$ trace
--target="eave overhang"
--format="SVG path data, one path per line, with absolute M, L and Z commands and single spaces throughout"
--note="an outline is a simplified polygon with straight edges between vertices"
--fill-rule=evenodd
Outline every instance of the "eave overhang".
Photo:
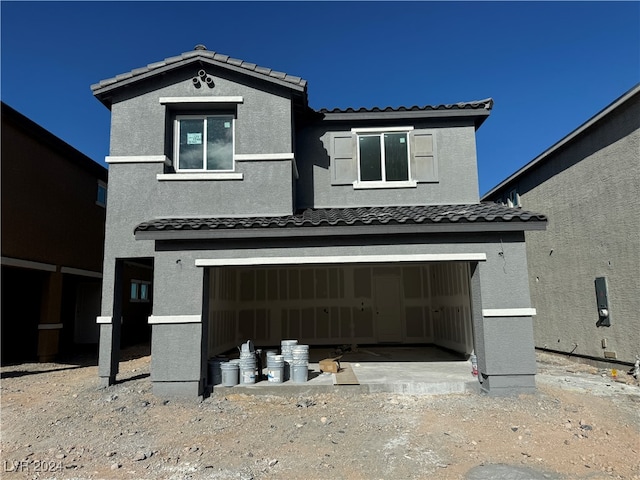
M 135 240 L 214 240 L 274 238 L 296 238 L 350 236 L 367 236 L 376 235 L 391 236 L 409 234 L 478 233 L 546 230 L 546 221 L 536 221 L 534 222 L 495 222 L 416 225 L 394 225 L 319 227 L 287 228 L 262 228 L 240 229 L 202 229 L 135 231 Z
M 478 204 L 410 206 L 365 207 L 309 209 L 293 215 L 265 217 L 158 218 L 138 225 L 134 232 L 136 240 L 194 240 L 213 239 L 326 237 L 421 234 L 503 232 L 542 230 L 546 228 L 547 218 L 543 215 L 495 204 Z

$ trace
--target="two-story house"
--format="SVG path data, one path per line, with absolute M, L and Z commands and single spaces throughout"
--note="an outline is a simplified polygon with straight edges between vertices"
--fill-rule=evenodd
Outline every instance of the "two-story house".
M 110 187 L 107 214 L 99 373 L 103 385 L 114 383 L 117 372 L 119 336 L 128 324 L 121 311 L 125 299 L 142 293 L 152 300 L 151 378 L 155 394 L 194 396 L 203 394 L 207 358 L 250 338 L 258 345 L 278 345 L 281 339 L 292 338 L 313 345 L 396 343 L 433 344 L 466 354 L 477 353 L 482 389 L 492 393 L 528 391 L 535 388 L 535 361 L 524 236 L 526 230 L 546 228 L 546 217 L 517 209 L 479 202 L 476 159 L 475 132 L 491 113 L 492 100 L 438 106 L 334 110 L 314 110 L 308 106 L 306 80 L 197 47 L 193 50 L 92 85 L 93 94 L 111 110 Z M 145 265 L 152 274 L 148 283 L 135 284 L 126 280 L 125 267 L 129 264 Z

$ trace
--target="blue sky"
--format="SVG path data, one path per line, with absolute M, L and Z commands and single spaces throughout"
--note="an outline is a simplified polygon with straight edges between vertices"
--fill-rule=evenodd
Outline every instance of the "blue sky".
M 101 164 L 109 149 L 109 111 L 91 95 L 90 84 L 189 50 L 200 42 L 212 50 L 307 79 L 311 108 L 431 105 L 494 98 L 494 111 L 477 133 L 480 190 L 482 194 L 541 153 L 640 81 L 640 2 L 183 2 L 1 2 L 1 72 L 0 95 L 2 100 Z

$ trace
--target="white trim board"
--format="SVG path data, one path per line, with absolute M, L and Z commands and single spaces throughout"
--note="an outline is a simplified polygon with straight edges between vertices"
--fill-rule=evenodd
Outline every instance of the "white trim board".
M 182 173 L 160 174 L 155 175 L 158 181 L 187 181 L 202 180 L 206 181 L 231 180 L 243 180 L 243 173 L 237 172 L 229 172 L 207 173 L 204 172 L 200 173 Z
M 243 103 L 243 96 L 195 96 L 193 97 L 159 97 L 159 104 L 193 104 L 216 103 Z
M 374 127 L 356 128 L 351 128 L 351 133 L 359 134 L 362 133 L 378 133 L 401 132 L 409 132 L 414 130 L 414 126 L 409 126 L 405 127 L 382 127 L 378 128 Z
M 152 315 L 148 317 L 148 324 L 172 324 L 195 323 L 201 323 L 201 315 Z
M 502 309 L 483 309 L 482 313 L 484 317 L 524 317 L 535 316 L 537 313 L 535 308 L 506 308 Z
M 263 161 L 286 160 L 294 160 L 295 157 L 293 153 L 264 153 L 262 154 L 235 154 L 233 158 L 237 161 Z
M 96 318 L 96 323 L 101 324 L 111 324 L 112 322 L 112 316 L 99 316 L 97 317 Z
M 422 262 L 457 261 L 487 261 L 486 253 L 452 253 L 450 254 L 407 254 L 385 255 L 360 255 L 326 256 L 286 257 L 221 258 L 207 259 L 196 259 L 194 264 L 198 267 L 239 266 L 285 265 L 329 264 L 370 263 Z
M 53 272 L 57 272 L 57 266 L 53 264 L 49 264 L 45 263 L 26 260 L 18 259 L 2 256 L 1 259 L 1 264 L 6 266 L 10 266 L 24 268 L 46 271 Z
M 105 162 L 109 164 L 134 163 L 163 163 L 167 165 L 171 165 L 171 162 L 167 156 L 163 155 L 143 155 L 137 156 L 134 155 L 130 156 L 105 156 Z

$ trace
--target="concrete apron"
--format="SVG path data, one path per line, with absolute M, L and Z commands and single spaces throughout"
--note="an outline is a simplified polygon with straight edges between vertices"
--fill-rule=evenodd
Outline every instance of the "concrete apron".
M 472 375 L 470 362 L 436 347 L 422 347 L 392 346 L 386 347 L 375 346 L 358 348 L 356 352 L 346 352 L 340 360 L 341 367 L 354 372 L 358 385 L 340 385 L 340 374 L 321 373 L 319 369 L 319 360 L 334 357 L 332 349 L 317 347 L 310 350 L 308 382 L 302 383 L 295 383 L 290 380 L 283 383 L 271 383 L 264 380 L 255 384 L 226 387 L 219 385 L 213 386 L 213 394 L 241 393 L 259 395 L 294 395 L 332 392 L 349 394 L 366 393 L 390 393 L 420 395 L 432 395 L 477 393 L 481 390 L 478 379 Z

